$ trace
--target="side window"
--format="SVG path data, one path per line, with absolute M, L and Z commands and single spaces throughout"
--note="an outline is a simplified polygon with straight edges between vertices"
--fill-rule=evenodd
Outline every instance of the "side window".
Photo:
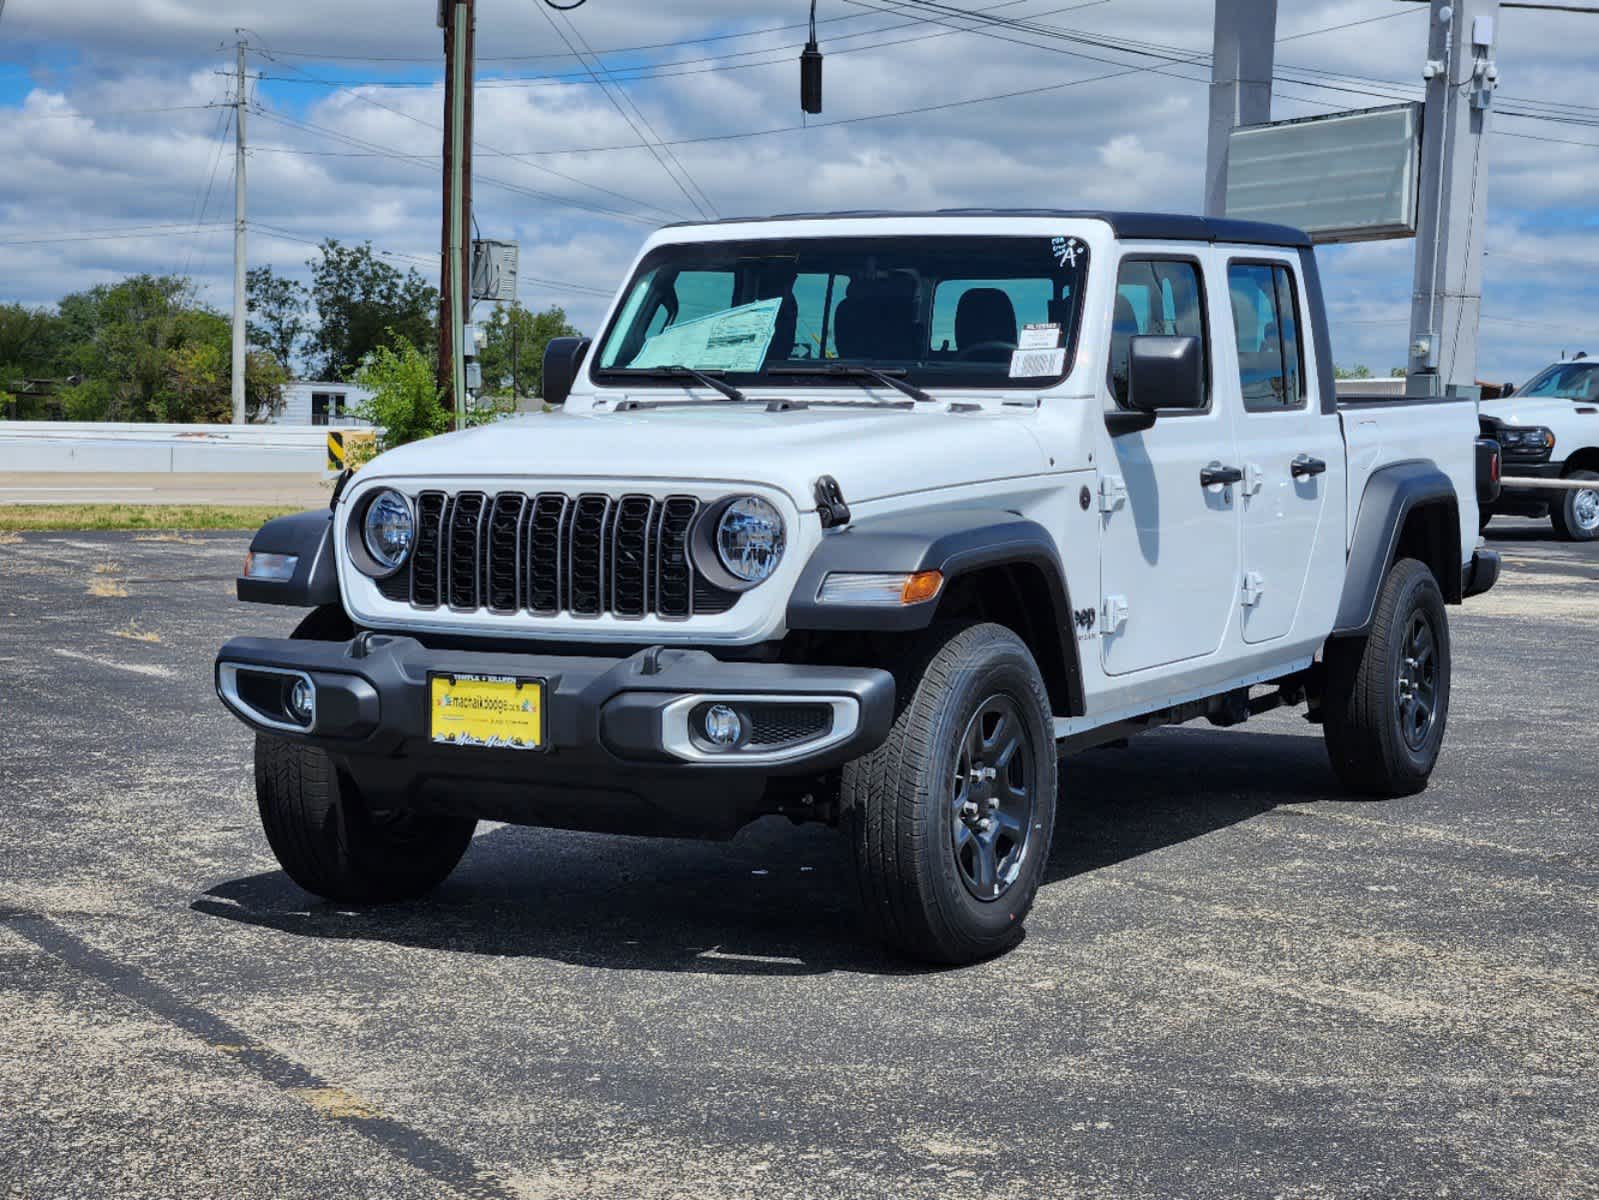
M 1203 290 L 1198 265 L 1186 260 L 1127 259 L 1122 262 L 1118 276 L 1111 335 L 1109 382 L 1117 406 L 1126 406 L 1132 337 L 1142 335 L 1194 336 L 1200 339 L 1207 381 L 1209 377 L 1209 358 L 1204 315 Z
M 1295 286 L 1292 274 L 1285 266 L 1237 263 L 1229 265 L 1228 276 L 1244 407 L 1247 412 L 1271 412 L 1302 408 L 1304 403 L 1303 360 Z

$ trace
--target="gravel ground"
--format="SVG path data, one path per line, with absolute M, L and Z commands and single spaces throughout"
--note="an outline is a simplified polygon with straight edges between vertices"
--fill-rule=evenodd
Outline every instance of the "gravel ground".
M 0 1197 L 528 1197 L 931 1197 L 1324 1198 L 1599 1196 L 1599 777 L 1595 764 L 1599 548 L 1556 544 L 1543 525 L 1497 522 L 1491 534 L 1509 569 L 1498 590 L 1452 612 L 1456 687 L 1444 760 L 1428 792 L 1386 804 L 1341 798 L 1314 728 L 1283 712 L 1233 731 L 1185 726 L 1071 760 L 1049 880 L 1016 952 L 980 968 L 928 973 L 888 959 L 857 934 L 841 844 L 828 830 L 762 822 L 728 845 L 644 841 L 486 826 L 448 883 L 424 903 L 357 912 L 314 902 L 277 871 L 253 814 L 248 735 L 211 694 L 211 655 L 228 635 L 287 632 L 296 614 L 238 605 L 230 595 L 245 536 L 22 535 L 0 549 Z

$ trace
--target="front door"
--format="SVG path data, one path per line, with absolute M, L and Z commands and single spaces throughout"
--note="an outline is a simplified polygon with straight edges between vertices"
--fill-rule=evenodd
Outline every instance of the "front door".
M 1316 380 L 1307 376 L 1297 259 L 1233 258 L 1227 268 L 1233 346 L 1242 399 L 1237 438 L 1245 479 L 1240 486 L 1243 529 L 1242 634 L 1248 644 L 1272 641 L 1289 635 L 1302 605 L 1318 540 L 1336 531 L 1324 528 L 1329 491 L 1342 495 L 1338 466 L 1343 450 L 1337 413 L 1323 413 Z M 1341 561 L 1334 551 L 1324 561 Z
M 1108 411 L 1124 408 L 1131 338 L 1144 333 L 1198 336 L 1205 348 L 1207 407 L 1195 412 L 1163 412 L 1149 429 L 1105 437 L 1101 451 L 1100 491 L 1102 604 L 1099 616 L 1104 670 L 1112 676 L 1147 670 L 1213 654 L 1221 647 L 1237 603 L 1240 551 L 1237 487 L 1202 482 L 1204 469 L 1235 464 L 1235 405 L 1221 401 L 1230 391 L 1218 388 L 1208 331 L 1225 327 L 1209 307 L 1201 264 L 1189 252 L 1166 257 L 1154 250 L 1124 259 L 1120 264 L 1112 320 Z

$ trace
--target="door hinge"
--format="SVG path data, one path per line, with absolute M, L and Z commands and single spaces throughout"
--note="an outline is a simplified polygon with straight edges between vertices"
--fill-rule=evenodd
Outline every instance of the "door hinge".
M 1126 502 L 1128 493 L 1124 479 L 1116 475 L 1106 475 L 1101 477 L 1099 484 L 1099 510 L 1103 513 L 1111 513 Z
M 1244 467 L 1244 478 L 1242 482 L 1243 491 L 1246 496 L 1258 494 L 1261 490 L 1263 485 L 1263 470 L 1258 464 L 1246 463 Z
M 1241 592 L 1241 601 L 1243 606 L 1247 608 L 1257 606 L 1263 597 L 1264 587 L 1263 577 L 1257 572 L 1249 571 L 1244 574 Z
M 1101 636 L 1113 636 L 1120 632 L 1127 623 L 1130 611 L 1127 599 L 1121 595 L 1111 595 L 1104 598 L 1101 617 Z

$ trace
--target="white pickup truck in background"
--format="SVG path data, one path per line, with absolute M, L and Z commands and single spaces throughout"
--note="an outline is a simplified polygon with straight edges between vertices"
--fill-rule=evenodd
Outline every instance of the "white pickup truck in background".
M 1550 365 L 1508 398 L 1482 402 L 1483 434 L 1495 438 L 1503 448 L 1505 477 L 1541 481 L 1545 486 L 1519 486 L 1508 481 L 1500 498 L 1483 512 L 1483 526 L 1493 515 L 1549 516 L 1557 533 L 1570 540 L 1587 541 L 1599 539 L 1599 362 L 1583 359 Z M 1592 483 L 1592 487 L 1549 487 L 1550 480 L 1573 485 Z
M 257 734 L 256 790 L 267 837 L 288 874 L 310 891 L 348 904 L 420 895 L 451 872 L 480 818 L 604 831 L 722 837 L 769 813 L 836 824 L 850 837 L 866 922 L 893 947 L 926 960 L 971 962 L 1015 944 L 1051 852 L 1061 755 L 1199 717 L 1230 726 L 1277 705 L 1302 705 L 1323 726 L 1333 768 L 1351 790 L 1387 797 L 1424 788 L 1444 743 L 1452 652 L 1446 607 L 1493 586 L 1499 559 L 1478 547 L 1479 425 L 1474 402 L 1338 401 L 1316 259 L 1304 234 L 1280 227 L 1148 213 L 980 212 L 806 216 L 665 228 L 645 244 L 596 340 L 559 340 L 546 357 L 545 398 L 560 409 L 395 449 L 342 483 L 331 510 L 270 522 L 255 538 L 240 598 L 311 609 L 295 638 L 231 640 L 217 655 L 218 695 Z

